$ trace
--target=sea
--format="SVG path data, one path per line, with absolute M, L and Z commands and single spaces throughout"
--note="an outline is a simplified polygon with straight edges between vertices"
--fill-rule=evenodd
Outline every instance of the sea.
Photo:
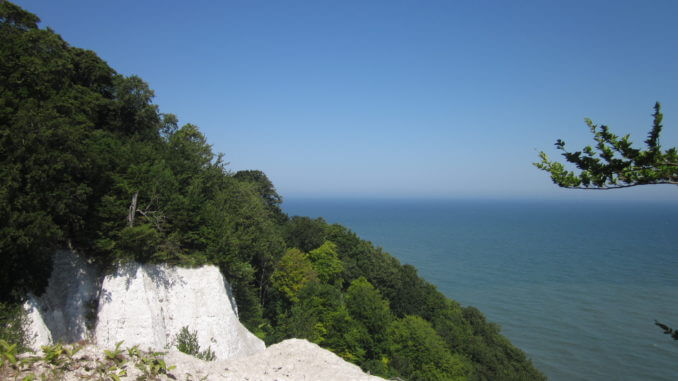
M 526 353 L 536 367 L 553 380 L 678 380 L 678 341 L 673 340 L 654 324 L 656 320 L 678 329 L 678 202 L 519 200 L 468 200 L 286 199 L 282 207 L 288 214 L 324 218 L 327 222 L 342 224 L 405 263 L 415 265 L 421 276 L 436 286 L 439 291 L 465 306 L 470 305 L 479 308 L 489 320 L 500 325 L 502 333 Z

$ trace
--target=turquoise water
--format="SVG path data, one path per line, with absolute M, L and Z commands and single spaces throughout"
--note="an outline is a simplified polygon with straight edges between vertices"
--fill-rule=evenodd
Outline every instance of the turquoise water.
M 491 320 L 501 325 L 503 333 L 516 345 L 525 351 L 537 367 L 552 380 L 678 380 L 678 341 L 672 340 L 653 324 L 655 318 L 678 329 L 678 203 L 581 202 L 535 201 L 460 201 L 286 200 L 282 206 L 289 215 L 321 216 L 331 223 L 340 223 L 406 263 L 415 265 L 422 276 L 437 286 L 440 291 L 464 305 L 475 305 Z

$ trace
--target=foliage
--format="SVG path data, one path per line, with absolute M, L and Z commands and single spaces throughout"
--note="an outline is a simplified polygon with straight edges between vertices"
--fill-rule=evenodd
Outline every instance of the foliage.
M 206 361 L 213 361 L 217 358 L 215 354 L 209 346 L 205 351 L 200 351 L 200 346 L 197 337 L 197 331 L 189 331 L 188 327 L 185 325 L 175 337 L 175 346 L 179 351 L 196 357 Z
M 461 349 L 475 365 L 475 371 L 470 379 L 479 380 L 512 379 L 522 379 L 529 374 L 531 380 L 546 380 L 544 376 L 533 371 L 533 366 L 522 351 L 512 346 L 508 340 L 499 334 L 499 328 L 496 324 L 487 322 L 482 313 L 474 307 L 464 307 L 462 315 L 469 326 L 472 334 L 465 342 Z
M 19 350 L 23 350 L 26 345 L 26 336 L 24 327 L 26 323 L 26 314 L 20 303 L 4 303 L 0 302 L 0 340 L 17 345 Z
M 170 366 L 164 361 L 163 357 L 164 353 L 160 352 L 153 352 L 148 356 L 144 356 L 140 357 L 138 362 L 134 366 L 142 371 L 142 376 L 139 377 L 143 380 L 158 380 L 160 375 L 166 375 L 177 366 L 172 365 Z
M 277 193 L 273 184 L 263 172 L 258 170 L 243 170 L 235 173 L 233 177 L 242 182 L 247 182 L 253 185 L 255 193 L 259 195 L 263 200 L 272 216 L 278 223 L 282 223 L 286 221 L 287 217 L 282 211 L 280 207 L 283 200 L 281 196 Z
M 119 341 L 112 350 L 104 350 L 104 352 L 106 359 L 118 365 L 121 365 L 125 360 L 123 356 L 122 357 L 123 350 L 121 347 L 123 341 Z M 43 350 L 44 352 L 44 347 Z
M 283 294 L 290 302 L 295 302 L 299 301 L 298 292 L 309 283 L 317 279 L 317 275 L 311 262 L 306 254 L 295 248 L 287 250 L 280 260 L 275 270 L 271 276 L 272 285 L 275 289 Z
M 16 366 L 17 362 L 16 356 L 17 354 L 17 344 L 11 344 L 4 340 L 0 339 L 0 368 L 4 367 L 6 363 L 12 366 Z
M 533 164 L 538 168 L 550 173 L 552 181 L 561 187 L 583 189 L 612 189 L 651 184 L 678 184 L 678 151 L 675 147 L 662 151 L 659 138 L 662 128 L 662 121 L 663 117 L 659 102 L 654 105 L 653 124 L 645 141 L 647 148 L 643 149 L 633 148 L 629 134 L 621 137 L 611 133 L 607 125 L 595 125 L 589 118 L 585 119 L 586 123 L 593 134 L 596 143 L 595 148 L 587 146 L 581 151 L 571 152 L 565 151 L 565 142 L 559 139 L 555 144 L 557 148 L 562 151 L 566 161 L 573 164 L 579 169 L 579 173 L 566 170 L 562 163 L 550 161 L 544 152 L 540 152 L 541 161 Z
M 175 336 L 174 341 L 176 347 L 180 352 L 195 356 L 200 352 L 200 347 L 198 343 L 197 335 L 197 331 L 189 331 L 188 327 L 184 325 L 181 329 L 179 333 Z
M 281 316 L 277 331 L 280 339 L 291 338 L 304 338 L 309 340 L 318 344 L 322 344 L 328 336 L 332 337 L 335 333 L 330 330 L 332 314 L 339 309 L 342 304 L 341 293 L 336 287 L 326 284 L 321 284 L 317 282 L 310 282 L 299 291 L 298 297 L 292 307 Z
M 360 365 L 365 369 L 370 371 L 374 374 L 380 374 L 384 376 L 390 375 L 388 366 L 382 363 L 378 357 L 367 353 L 367 348 L 372 347 L 373 341 L 364 325 L 357 323 L 350 315 L 344 303 L 335 309 L 329 312 L 326 318 L 327 330 L 330 334 L 323 338 L 322 345 L 336 353 L 346 360 Z M 370 365 L 373 361 L 378 367 L 378 369 Z
M 675 340 L 678 340 L 678 330 L 673 329 L 670 327 L 666 325 L 655 320 L 655 324 L 665 332 L 663 333 L 668 335 Z
M 418 316 L 406 316 L 392 323 L 389 329 L 389 352 L 391 356 L 393 366 L 399 370 L 400 374 L 409 380 L 420 380 L 424 381 L 441 380 L 464 380 L 470 372 L 470 368 L 461 356 L 452 354 L 432 327 L 430 323 Z
M 118 342 L 112 350 L 104 350 L 102 355 L 91 356 L 90 353 L 78 354 L 84 346 L 80 344 L 64 345 L 59 343 L 42 347 L 41 355 L 20 354 L 15 345 L 0 340 L 0 379 L 29 380 L 59 380 L 75 374 L 80 379 L 108 380 L 117 381 L 128 375 L 127 370 L 130 363 L 141 372 L 136 380 L 157 380 L 169 378 L 176 379 L 170 372 L 176 366 L 171 366 L 166 363 L 161 352 L 142 352 L 135 346 L 123 349 L 122 342 Z
M 304 252 L 308 252 L 317 248 L 323 244 L 326 241 L 325 222 L 322 218 L 314 219 L 307 217 L 294 216 L 284 225 L 285 229 L 285 240 L 289 247 L 297 248 Z
M 330 241 L 325 241 L 321 246 L 309 252 L 308 257 L 312 263 L 314 269 L 320 282 L 327 283 L 333 282 L 336 278 L 343 270 L 343 265 L 341 261 L 338 257 L 336 245 Z
M 386 331 L 392 320 L 392 314 L 387 301 L 383 299 L 381 295 L 363 276 L 352 281 L 346 292 L 346 306 L 350 315 L 356 322 L 365 328 L 371 339 L 371 343 L 365 350 L 374 357 L 383 352 L 386 335 Z

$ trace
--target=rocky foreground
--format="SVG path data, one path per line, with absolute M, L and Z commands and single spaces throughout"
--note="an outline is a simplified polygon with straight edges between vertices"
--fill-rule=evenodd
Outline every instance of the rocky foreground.
M 18 355 L 16 365 L 5 364 L 0 370 L 0 379 L 34 380 L 38 379 L 74 381 L 79 380 L 232 380 L 266 381 L 281 380 L 356 380 L 367 381 L 384 379 L 363 373 L 359 367 L 345 361 L 336 355 L 305 340 L 292 339 L 270 346 L 265 350 L 250 356 L 226 360 L 220 360 L 208 362 L 174 350 L 164 353 L 138 351 L 136 347 L 126 348 L 122 345 L 117 348 L 105 350 L 89 344 L 62 346 L 50 346 L 37 355 Z
M 348 363 L 333 353 L 305 340 L 291 339 L 271 346 L 265 350 L 254 355 L 239 359 L 215 362 L 205 362 L 179 352 L 168 353 L 167 362 L 177 365 L 177 372 L 181 378 L 188 374 L 196 375 L 198 379 L 205 376 L 210 380 L 365 380 L 384 380 L 381 378 L 365 374 L 358 366 Z

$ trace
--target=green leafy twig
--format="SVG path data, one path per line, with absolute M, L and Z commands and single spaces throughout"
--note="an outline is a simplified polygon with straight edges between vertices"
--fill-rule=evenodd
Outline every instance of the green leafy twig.
M 663 127 L 662 124 L 663 116 L 659 102 L 654 105 L 653 124 L 645 141 L 646 149 L 638 149 L 633 147 L 628 134 L 622 137 L 611 133 L 608 126 L 594 124 L 589 118 L 584 120 L 594 136 L 595 147 L 587 146 L 580 151 L 570 152 L 565 149 L 565 142 L 559 138 L 555 144 L 556 148 L 561 151 L 566 161 L 573 164 L 578 168 L 578 172 L 567 170 L 561 162 L 551 161 L 543 151 L 539 153 L 540 162 L 533 163 L 536 167 L 550 173 L 552 181 L 560 187 L 579 189 L 598 189 L 603 190 L 625 188 L 641 185 L 658 184 L 671 184 L 678 185 L 678 151 L 675 147 L 662 151 L 659 141 L 659 136 Z

